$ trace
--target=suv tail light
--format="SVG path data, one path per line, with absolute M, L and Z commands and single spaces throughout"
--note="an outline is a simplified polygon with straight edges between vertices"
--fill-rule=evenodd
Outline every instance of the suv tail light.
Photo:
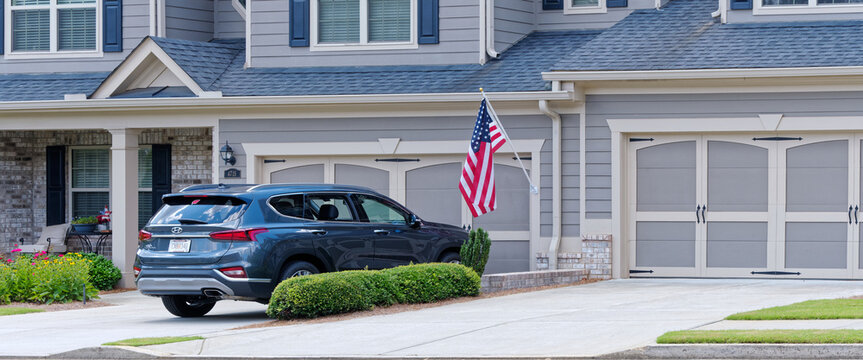
M 138 267 L 133 267 L 134 275 L 135 279 L 136 278 L 140 275 L 141 269 Z
M 215 240 L 245 241 L 257 241 L 256 238 L 257 235 L 263 233 L 268 232 L 268 229 L 264 228 L 257 228 L 253 229 L 244 229 L 223 231 L 210 233 L 210 237 Z
M 225 275 L 232 278 L 247 278 L 247 275 L 242 267 L 230 267 L 226 268 L 219 269 L 220 273 L 221 272 Z
M 151 233 L 144 230 L 140 230 L 139 233 L 138 240 L 140 241 L 144 241 L 148 240 L 152 238 L 152 234 Z

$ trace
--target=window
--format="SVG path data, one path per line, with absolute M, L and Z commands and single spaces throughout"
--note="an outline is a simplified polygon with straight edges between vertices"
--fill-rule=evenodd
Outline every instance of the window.
M 70 161 L 71 183 L 70 195 L 71 199 L 70 204 L 72 218 L 98 215 L 106 205 L 110 207 L 110 150 L 105 148 L 72 148 Z M 138 213 L 139 227 L 143 227 L 153 213 L 152 204 L 152 149 L 141 147 L 138 153 L 138 172 L 139 178 L 138 201 Z
M 566 5 L 563 11 L 567 14 L 574 14 L 597 13 L 603 13 L 607 12 L 606 4 L 606 0 L 566 0 Z
M 797 14 L 836 13 L 863 12 L 863 0 L 755 0 L 755 5 L 753 11 L 756 15 Z
M 309 210 L 305 212 L 304 217 L 312 220 L 325 221 L 353 221 L 354 219 L 350 206 L 345 196 L 339 195 L 314 194 L 306 196 L 306 206 Z
M 416 0 L 312 0 L 311 20 L 313 50 L 378 49 L 413 48 L 417 46 L 415 39 L 416 17 Z
M 407 224 L 408 218 L 408 214 L 385 200 L 365 195 L 357 195 L 355 197 L 361 220 L 373 223 L 384 223 L 400 225 Z
M 98 30 L 100 23 L 100 13 L 99 0 L 2 0 L 7 2 L 5 14 L 8 31 L 6 33 L 7 54 L 23 53 L 28 54 L 76 53 L 98 53 L 101 35 Z

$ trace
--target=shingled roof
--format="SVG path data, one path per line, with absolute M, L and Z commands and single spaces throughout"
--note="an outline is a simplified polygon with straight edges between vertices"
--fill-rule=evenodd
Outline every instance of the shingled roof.
M 51 73 L 49 74 L 20 74 L 0 75 L 0 101 L 24 101 L 47 100 L 63 100 L 65 94 L 89 94 L 96 89 L 109 73 Z
M 717 7 L 716 0 L 673 0 L 662 8 L 636 11 L 583 46 L 578 48 L 553 66 L 554 70 L 584 71 L 613 70 L 659 70 L 812 67 L 858 66 L 863 64 L 863 21 L 781 22 L 777 23 L 722 24 L 710 15 Z

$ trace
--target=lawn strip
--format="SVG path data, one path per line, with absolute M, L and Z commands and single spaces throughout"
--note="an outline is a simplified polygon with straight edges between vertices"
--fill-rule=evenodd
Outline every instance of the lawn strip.
M 815 320 L 838 319 L 863 319 L 863 299 L 830 299 L 826 300 L 813 300 L 787 305 L 734 314 L 727 317 L 726 320 Z
M 4 307 L 0 309 L 0 316 L 13 315 L 42 312 L 45 310 L 20 307 Z
M 657 339 L 657 344 L 701 344 L 705 343 L 720 344 L 738 344 L 742 343 L 749 344 L 852 344 L 863 343 L 863 330 L 813 330 L 697 330 L 675 331 L 664 334 Z
M 188 336 L 184 337 L 170 336 L 168 337 L 152 337 L 134 338 L 105 343 L 102 345 L 109 346 L 141 346 L 156 345 L 180 342 L 196 340 L 202 340 L 204 337 L 196 336 Z

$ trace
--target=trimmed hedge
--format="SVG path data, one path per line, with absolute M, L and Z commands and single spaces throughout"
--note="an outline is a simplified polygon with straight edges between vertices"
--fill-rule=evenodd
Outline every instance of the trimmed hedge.
M 462 265 L 434 263 L 430 264 L 411 265 L 376 271 L 365 270 L 337 272 L 290 278 L 279 284 L 273 293 L 267 311 L 268 316 L 279 319 L 308 318 L 371 309 L 375 306 L 387 306 L 397 303 L 426 303 L 450 298 L 479 295 L 480 285 L 480 278 L 473 270 Z
M 91 261 L 89 272 L 89 278 L 91 283 L 99 290 L 111 290 L 121 277 L 121 271 L 114 265 L 112 261 L 104 257 L 104 256 L 93 253 L 81 253 L 83 258 Z

